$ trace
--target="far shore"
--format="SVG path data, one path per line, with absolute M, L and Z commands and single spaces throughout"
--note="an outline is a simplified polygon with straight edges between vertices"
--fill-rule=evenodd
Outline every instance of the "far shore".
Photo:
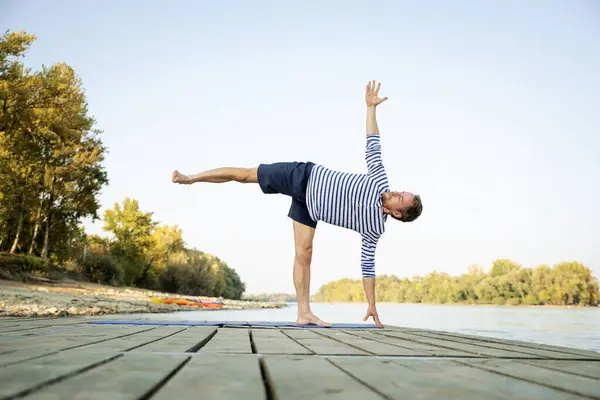
M 502 304 L 504 305 L 496 304 L 466 303 L 415 303 L 401 302 L 403 303 L 395 302 L 376 302 L 377 305 L 385 304 L 388 305 L 400 305 L 423 306 L 465 306 L 488 307 L 520 308 L 555 308 L 590 309 L 600 309 L 600 305 L 528 305 L 524 304 L 512 305 Z M 312 304 L 359 304 L 367 306 L 368 302 L 337 302 L 311 301 Z

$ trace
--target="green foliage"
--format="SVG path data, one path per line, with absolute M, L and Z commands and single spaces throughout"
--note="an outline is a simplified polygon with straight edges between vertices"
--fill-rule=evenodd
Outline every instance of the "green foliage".
M 123 284 L 124 271 L 117 258 L 110 254 L 94 253 L 89 253 L 78 262 L 81 266 L 81 272 L 91 281 L 103 284 L 108 284 L 116 286 Z
M 236 271 L 217 258 L 195 250 L 187 250 L 185 253 L 186 263 L 169 264 L 160 274 L 159 279 L 160 289 L 167 292 L 177 293 L 189 295 L 220 297 L 231 299 L 240 299 L 245 289 L 245 285 L 241 280 Z
M 380 302 L 395 302 L 445 304 L 463 303 L 467 304 L 526 305 L 568 305 L 597 306 L 599 295 L 598 281 L 592 276 L 590 269 L 577 262 L 562 262 L 551 268 L 545 265 L 534 268 L 524 268 L 509 260 L 495 260 L 488 275 L 475 265 L 469 268 L 468 273 L 455 277 L 442 273 L 433 272 L 424 277 L 419 277 L 400 279 L 395 276 L 379 276 L 376 281 L 376 299 Z M 337 302 L 364 302 L 362 281 L 344 278 L 322 286 L 314 297 L 316 301 Z
M 0 253 L 0 267 L 14 273 L 20 273 L 43 274 L 48 271 L 48 264 L 46 263 L 38 257 L 25 255 L 26 256 L 4 253 Z
M 249 295 L 244 295 L 243 298 L 245 300 L 267 302 L 297 302 L 297 298 L 295 294 L 283 293 L 261 293 L 257 294 Z
M 104 214 L 105 230 L 114 236 L 108 239 L 86 235 L 80 225 L 84 218 L 98 219 L 100 190 L 109 182 L 103 164 L 106 152 L 100 137 L 102 132 L 94 128 L 95 120 L 89 115 L 82 83 L 72 68 L 63 62 L 33 71 L 25 68 L 22 59 L 35 38 L 32 34 L 7 31 L 0 39 L 0 250 L 16 255 L 12 258 L 2 257 L 3 266 L 11 271 L 43 273 L 51 263 L 60 263 L 96 282 L 137 286 L 156 289 L 161 286 L 159 278 L 173 258 L 179 257 L 183 267 L 174 267 L 168 274 L 175 276 L 171 280 L 184 290 L 200 294 L 239 298 L 245 289 L 237 273 L 220 260 L 202 253 L 185 250 L 181 229 L 176 226 L 159 225 L 152 218 L 154 213 L 141 211 L 137 200 L 128 198 Z
M 63 260 L 70 256 L 69 251 L 73 239 L 80 235 L 78 224 L 85 218 L 97 218 L 98 203 L 97 196 L 108 180 L 102 164 L 105 154 L 105 150 L 99 137 L 100 131 L 93 129 L 94 119 L 88 115 L 86 101 L 81 82 L 72 68 L 63 63 L 58 63 L 35 72 L 25 69 L 21 59 L 36 37 L 23 32 L 15 33 L 6 32 L 0 40 L 0 183 L 0 249 L 16 253 L 39 254 L 43 260 Z

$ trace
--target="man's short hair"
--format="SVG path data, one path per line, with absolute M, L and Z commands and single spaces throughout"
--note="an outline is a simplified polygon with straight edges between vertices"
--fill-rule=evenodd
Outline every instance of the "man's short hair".
M 422 212 L 422 203 L 420 195 L 415 195 L 414 198 L 413 204 L 403 212 L 401 217 L 397 218 L 392 215 L 392 217 L 403 222 L 412 222 L 420 216 Z

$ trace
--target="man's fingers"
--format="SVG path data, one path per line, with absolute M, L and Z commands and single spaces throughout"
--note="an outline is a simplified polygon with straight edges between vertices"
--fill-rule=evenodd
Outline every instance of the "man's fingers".
M 375 92 L 375 96 L 376 94 L 377 96 L 380 89 L 381 85 L 380 81 L 377 85 Z

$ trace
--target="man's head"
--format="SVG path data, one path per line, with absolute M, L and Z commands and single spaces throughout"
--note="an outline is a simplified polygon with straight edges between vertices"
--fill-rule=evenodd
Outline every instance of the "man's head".
M 418 218 L 422 212 L 422 204 L 420 196 L 409 192 L 386 192 L 383 196 L 383 201 L 384 213 L 388 214 L 398 220 L 405 222 L 411 222 Z

